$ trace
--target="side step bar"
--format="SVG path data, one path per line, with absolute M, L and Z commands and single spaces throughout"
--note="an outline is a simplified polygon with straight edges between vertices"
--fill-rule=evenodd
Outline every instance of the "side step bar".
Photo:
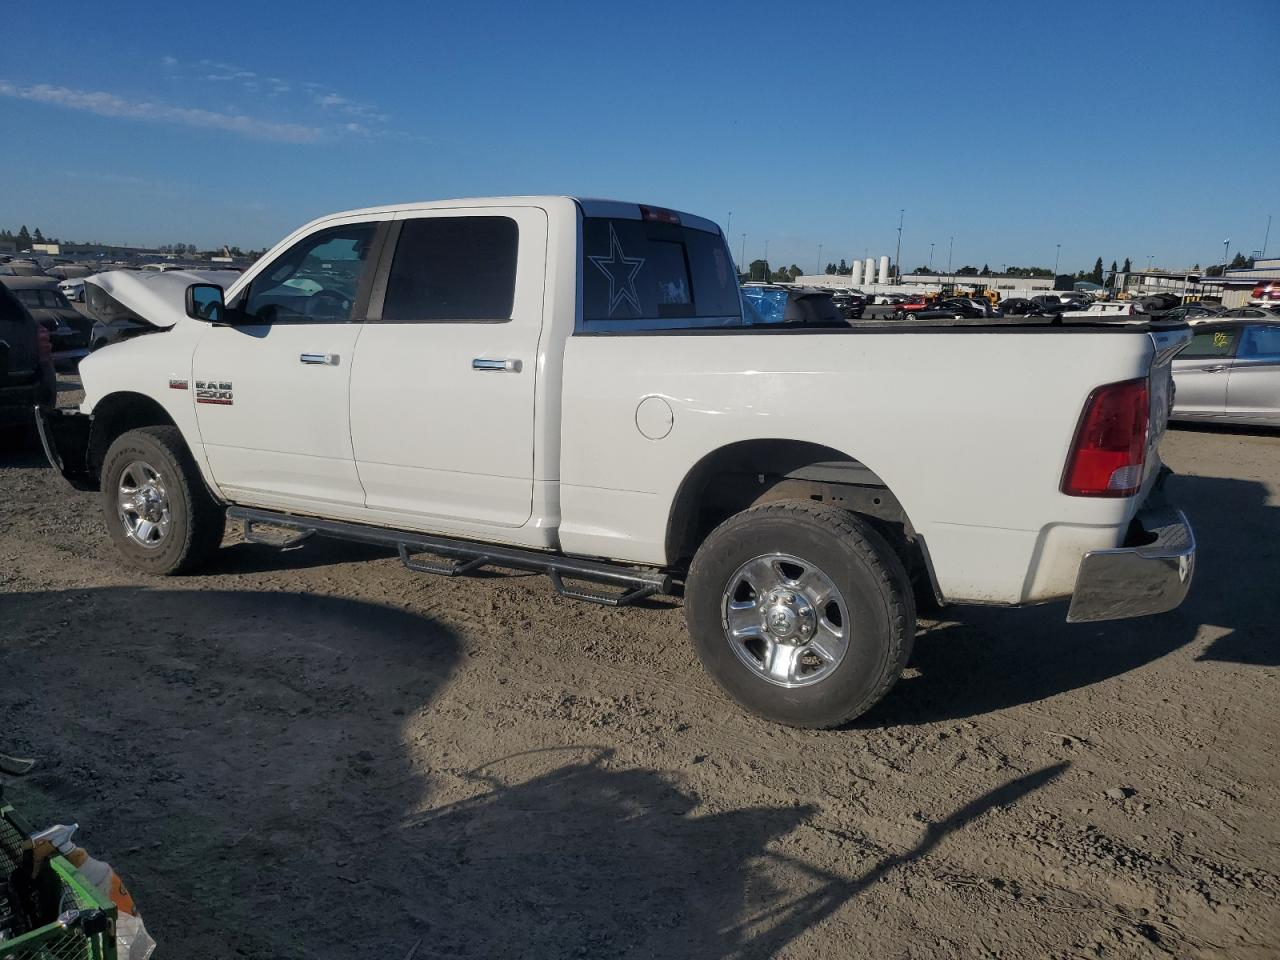
M 299 516 L 260 509 L 232 506 L 227 511 L 228 519 L 242 522 L 245 540 L 286 550 L 295 549 L 314 535 L 388 547 L 397 551 L 403 564 L 412 571 L 453 577 L 490 565 L 546 573 L 560 596 L 607 606 L 624 606 L 657 593 L 671 593 L 670 576 L 654 568 L 637 568 L 601 561 L 567 557 L 552 553 L 376 527 L 361 524 Z M 610 593 L 565 586 L 564 578 L 618 587 L 620 592 Z M 273 537 L 257 529 L 261 524 L 297 532 L 284 539 Z M 424 552 L 454 560 L 450 563 L 438 563 L 412 557 L 414 552 Z

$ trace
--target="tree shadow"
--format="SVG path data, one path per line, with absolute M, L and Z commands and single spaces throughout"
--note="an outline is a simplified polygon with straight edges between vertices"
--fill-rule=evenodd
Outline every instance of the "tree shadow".
M 886 700 L 859 721 L 858 726 L 929 723 L 964 718 L 1040 700 L 1132 671 L 1191 643 L 1203 627 L 1226 632 L 1197 658 L 1274 666 L 1280 658 L 1280 594 L 1273 586 L 1280 578 L 1280 509 L 1268 503 L 1268 489 L 1261 482 L 1181 474 L 1170 479 L 1170 500 L 1182 508 L 1191 522 L 1198 544 L 1196 572 L 1191 591 L 1181 608 L 1159 616 L 1088 624 L 1066 624 L 1063 602 L 1019 610 L 976 607 L 949 607 L 943 617 L 954 617 L 920 634 L 910 663 L 916 674 L 905 677 Z
M 415 910 L 416 930 L 429 936 L 423 956 L 650 957 L 736 960 L 770 958 L 895 869 L 925 858 L 941 840 L 995 807 L 1009 806 L 1059 776 L 1067 766 L 1064 762 L 1015 779 L 987 792 L 929 828 L 912 849 L 882 858 L 857 877 L 842 877 L 775 850 L 776 842 L 807 821 L 816 810 L 809 806 L 770 807 L 702 813 L 699 799 L 658 770 L 614 767 L 609 748 L 564 748 L 593 756 L 557 765 L 548 765 L 548 753 L 515 755 L 472 773 L 482 791 L 465 800 L 426 811 L 404 824 L 405 867 L 425 894 Z M 515 776 L 498 776 L 496 769 L 517 763 Z M 413 926 L 400 935 L 412 943 Z

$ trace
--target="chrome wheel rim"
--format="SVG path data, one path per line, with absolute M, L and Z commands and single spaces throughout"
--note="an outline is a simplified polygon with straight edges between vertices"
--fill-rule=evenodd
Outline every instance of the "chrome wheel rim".
M 164 542 L 169 532 L 171 521 L 170 507 L 163 477 L 151 464 L 139 459 L 129 463 L 120 474 L 117 496 L 117 511 L 128 539 L 147 549 L 157 548 Z
M 788 689 L 823 682 L 837 669 L 848 652 L 850 636 L 847 604 L 831 578 L 812 562 L 789 554 L 773 553 L 756 557 L 743 564 L 728 580 L 722 599 L 722 621 L 725 637 L 739 660 L 755 674 L 768 682 Z

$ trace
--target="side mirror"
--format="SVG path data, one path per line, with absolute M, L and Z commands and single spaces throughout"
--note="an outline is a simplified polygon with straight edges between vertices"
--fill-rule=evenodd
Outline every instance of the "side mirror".
M 213 323 L 224 323 L 227 310 L 224 301 L 224 291 L 220 286 L 212 284 L 192 284 L 186 290 L 186 314 L 191 318 Z

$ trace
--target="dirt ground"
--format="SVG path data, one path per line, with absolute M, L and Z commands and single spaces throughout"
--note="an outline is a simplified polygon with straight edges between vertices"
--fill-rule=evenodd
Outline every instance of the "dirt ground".
M 1280 953 L 1280 435 L 1177 430 L 1162 451 L 1178 473 L 1171 492 L 1192 518 L 1202 550 L 1192 596 L 1178 612 L 1142 621 L 1068 627 L 1061 605 L 1018 611 L 962 607 L 924 624 L 906 677 L 883 705 L 847 730 L 818 733 L 777 728 L 741 713 L 698 670 L 674 600 L 614 611 L 558 599 L 540 576 L 495 573 L 450 581 L 410 574 L 386 551 L 323 541 L 283 554 L 232 537 L 206 575 L 155 581 L 124 568 L 106 538 L 95 496 L 64 491 L 33 448 L 0 450 L 0 751 L 40 758 L 31 776 L 5 779 L 8 795 L 33 821 L 80 821 L 82 842 L 125 874 L 165 958 L 345 958 L 424 957 L 757 958 L 1273 957 Z

